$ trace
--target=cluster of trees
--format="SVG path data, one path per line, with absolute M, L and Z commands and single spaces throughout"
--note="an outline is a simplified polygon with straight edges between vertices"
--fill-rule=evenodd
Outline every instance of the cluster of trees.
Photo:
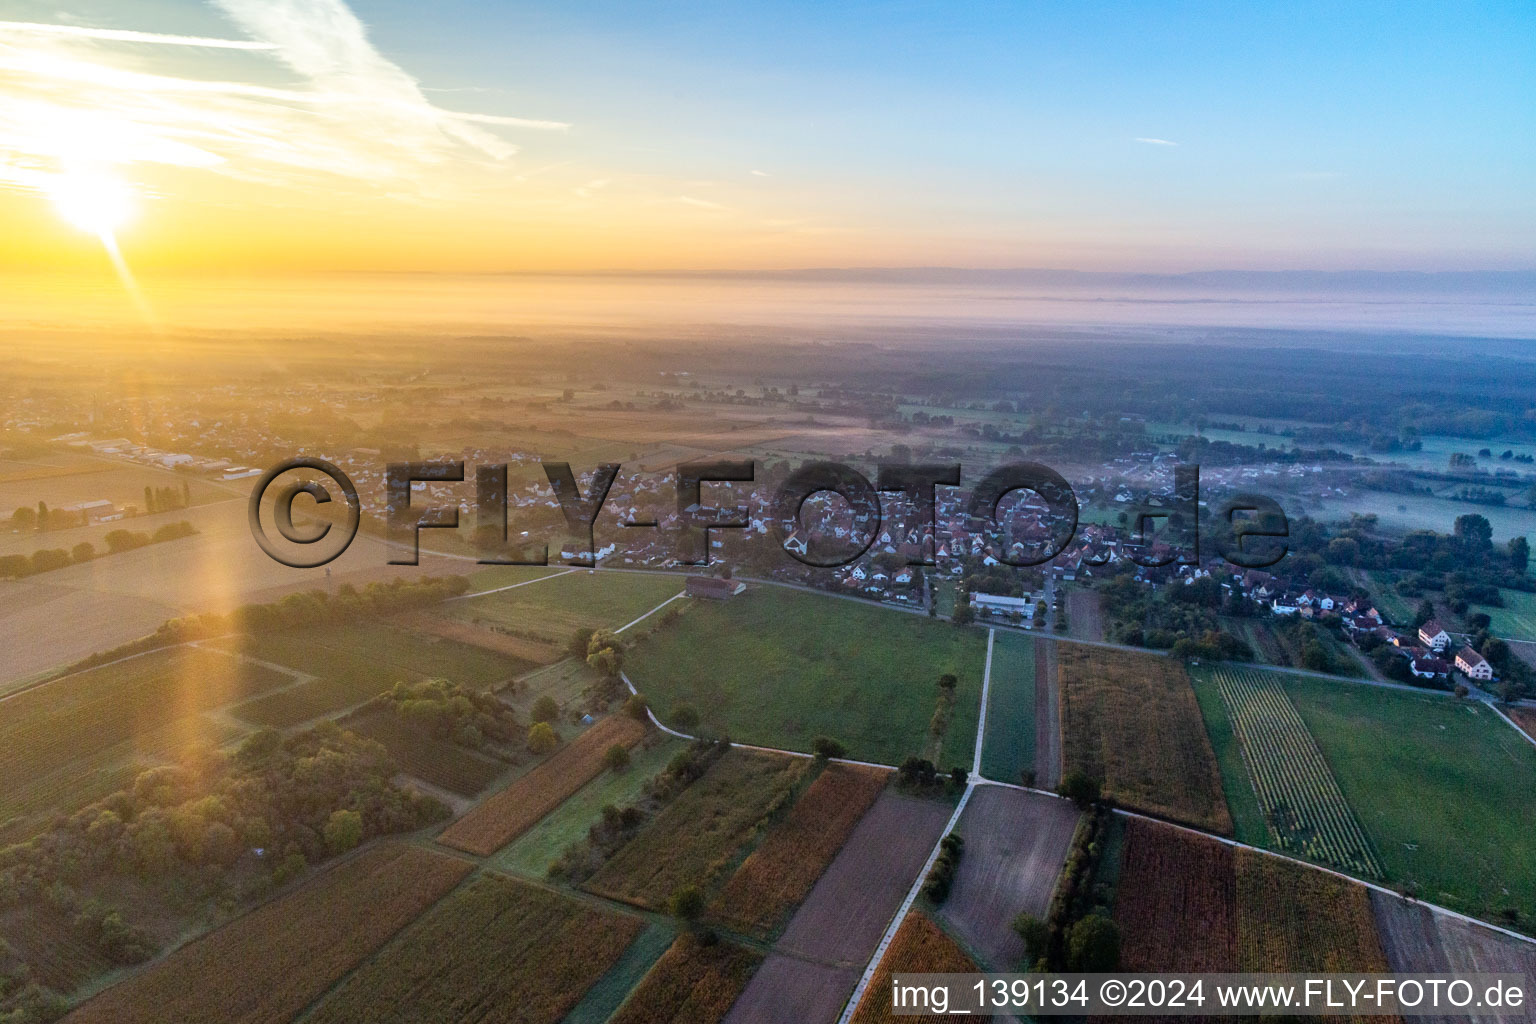
M 951 832 L 941 840 L 939 853 L 924 883 L 923 893 L 934 905 L 940 905 L 946 900 L 951 890 L 964 850 L 964 839 L 959 833 Z
M 1189 584 L 1168 585 L 1158 592 L 1136 580 L 1132 569 L 1126 569 L 1100 587 L 1102 607 L 1110 621 L 1109 636 L 1117 642 L 1173 651 L 1177 656 L 1227 660 L 1251 660 L 1254 654 L 1248 643 L 1222 627 L 1219 614 L 1240 615 L 1254 611 L 1229 598 L 1216 577 L 1206 577 Z
M 946 787 L 957 791 L 965 786 L 968 780 L 969 773 L 966 768 L 959 766 L 952 767 L 947 773 L 941 773 L 931 760 L 914 755 L 904 760 L 898 771 L 898 785 L 910 791 L 929 792 Z
M 149 514 L 182 509 L 191 505 L 190 485 L 184 481 L 180 488 L 168 486 L 162 487 L 144 486 L 144 495 L 145 507 Z
M 285 739 L 272 729 L 253 734 L 230 754 L 204 749 L 138 775 L 131 786 L 61 820 L 36 837 L 0 850 L 0 909 L 25 929 L 27 921 L 63 915 L 72 920 L 75 936 L 115 964 L 145 959 L 156 951 L 149 936 L 126 919 L 123 910 L 84 893 L 140 893 L 139 899 L 244 898 L 263 887 L 286 882 L 308 866 L 353 848 L 367 837 L 410 831 L 447 815 L 441 803 L 390 781 L 398 769 L 382 746 L 327 722 Z M 0 955 L 0 977 L 11 979 L 13 993 L 20 1000 L 27 975 L 26 965 Z M 0 1018 L 20 1005 L 6 1002 L 7 981 L 0 980 Z
M 517 739 L 521 731 L 521 724 L 512 708 L 492 694 L 440 679 L 411 683 L 399 682 L 391 689 L 374 700 L 389 705 L 399 718 L 438 737 L 470 749 L 494 751 Z
M 69 549 L 59 548 L 37 550 L 30 556 L 15 554 L 0 556 L 0 578 L 20 578 L 93 560 L 100 554 L 90 541 L 82 541 Z M 108 554 L 116 554 L 150 545 L 191 536 L 198 532 L 189 521 L 162 524 L 152 533 L 120 529 L 109 532 L 104 539 Z
M 1097 806 L 1085 816 L 1074 837 L 1073 843 L 1045 921 L 1023 913 L 1012 924 L 1026 946 L 1027 967 L 1035 971 L 1108 972 L 1118 968 L 1120 936 L 1111 916 L 1113 894 L 1108 884 L 1097 878 L 1112 819 L 1109 810 Z
M 167 620 L 151 635 L 88 658 L 70 667 L 77 671 L 148 650 L 235 632 L 268 633 L 299 627 L 379 618 L 403 611 L 432 605 L 469 591 L 468 581 L 459 575 L 370 583 L 360 590 L 349 583 L 341 585 L 334 596 L 318 589 L 287 596 L 274 603 L 245 605 L 227 614 L 210 613 Z

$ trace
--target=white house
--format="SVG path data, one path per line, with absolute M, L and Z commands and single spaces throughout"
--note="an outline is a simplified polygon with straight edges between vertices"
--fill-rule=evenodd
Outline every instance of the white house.
M 1450 635 L 1436 620 L 1430 619 L 1420 627 L 1418 633 L 1420 641 L 1423 645 L 1442 653 L 1450 642 Z
M 1455 661 L 1456 668 L 1471 680 L 1478 681 L 1491 681 L 1494 676 L 1492 667 L 1481 654 L 1467 646 L 1457 653 Z

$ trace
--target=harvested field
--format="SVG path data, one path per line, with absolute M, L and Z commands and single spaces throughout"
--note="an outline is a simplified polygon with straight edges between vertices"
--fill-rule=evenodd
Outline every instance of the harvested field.
M 1075 587 L 1068 591 L 1066 598 L 1066 605 L 1070 633 L 1074 638 L 1098 641 L 1104 640 L 1103 622 L 1100 595 L 1095 591 Z
M 528 643 L 531 651 L 546 651 L 534 661 L 554 660 L 564 652 L 577 628 L 618 629 L 683 590 L 683 580 L 677 576 L 608 572 L 576 572 L 552 576 L 534 584 L 480 597 L 451 602 L 442 606 L 439 615 L 470 627 Z
M 1170 658 L 1075 645 L 1057 645 L 1061 694 L 1064 773 L 1080 772 L 1103 781 L 1103 793 L 1127 807 L 1230 835 L 1233 829 L 1217 765 L 1194 692 L 1182 663 Z
M 1436 915 L 1436 923 L 1450 971 L 1457 973 L 1512 973 L 1525 975 L 1528 986 L 1536 981 L 1536 946 L 1454 918 Z M 1524 1020 L 1536 1022 L 1536 1003 L 1532 1003 L 1528 987 Z M 1483 1020 L 1509 1022 L 1520 1017 L 1484 1017 Z
M 735 1002 L 762 959 L 759 953 L 725 941 L 705 947 L 687 936 L 678 938 L 607 1024 L 718 1024 Z
M 1244 972 L 1313 971 L 1356 973 L 1381 973 L 1389 970 L 1376 930 L 1368 889 L 1336 876 L 1241 848 L 1235 852 L 1236 888 L 1239 910 L 1237 932 L 1237 970 Z
M 727 928 L 764 937 L 772 935 L 805 897 L 859 821 L 884 788 L 892 773 L 887 770 L 831 763 L 824 770 L 728 881 L 708 913 Z
M 67 1018 L 73 1024 L 130 1024 L 137 1021 L 146 1024 L 284 1024 L 453 887 L 470 871 L 470 864 L 417 847 L 395 844 L 376 847 L 315 877 L 303 887 L 179 949 L 171 956 L 86 1002 Z
M 428 1024 L 481 1022 L 492 1024 L 557 1024 L 621 955 L 643 928 L 640 919 L 599 910 L 557 893 L 500 876 L 484 874 L 440 903 L 328 996 L 307 1019 L 314 1024 L 374 1021 Z
M 789 923 L 775 948 L 779 951 L 842 966 L 863 968 L 874 952 L 886 928 L 944 830 L 953 808 L 945 803 L 923 799 L 887 790 L 877 799 Z
M 406 722 L 391 708 L 369 710 L 342 723 L 344 728 L 381 743 L 404 772 L 428 783 L 464 796 L 475 796 L 508 768 L 507 764 L 432 735 L 422 726 Z
M 1391 971 L 1410 973 L 1448 973 L 1451 969 L 1438 924 L 1438 915 L 1423 905 L 1384 893 L 1372 891 L 1370 897 L 1378 934 Z
M 643 736 L 646 726 L 634 719 L 621 714 L 604 719 L 507 787 L 489 798 L 447 828 L 439 838 L 440 842 L 479 856 L 488 856 L 520 835 L 602 771 L 604 753 L 614 743 L 632 747 Z
M 860 970 L 853 967 L 835 967 L 809 962 L 778 953 L 769 955 L 747 985 L 725 1019 L 725 1024 L 781 1024 L 785 1022 L 835 1022 L 858 981 Z
M 1306 725 L 1273 673 L 1222 667 L 1213 671 L 1224 704 L 1241 745 L 1243 760 L 1258 798 L 1273 841 L 1279 849 L 1324 862 L 1365 878 L 1381 878 L 1384 872 L 1380 861 Z
M 661 907 L 676 889 L 685 884 L 699 886 L 707 895 L 744 846 L 771 815 L 786 806 L 808 762 L 795 758 L 734 748 L 659 813 L 638 835 L 623 846 L 585 885 L 590 892 L 653 909 Z
M 1121 969 L 1139 972 L 1230 972 L 1236 969 L 1237 902 L 1235 881 L 1234 848 L 1179 829 L 1132 817 L 1126 824 L 1126 837 L 1114 914 L 1122 934 Z
M 1035 642 L 1035 719 L 1036 731 L 1034 769 L 1036 786 L 1053 790 L 1060 782 L 1063 769 L 1063 749 L 1061 687 L 1056 642 L 1047 640 Z
M 981 764 L 982 774 L 987 778 L 1015 784 L 1035 778 L 1036 720 L 1035 646 L 1031 638 L 1000 631 L 994 638 L 990 688 Z
M 892 976 L 898 973 L 975 973 L 979 968 L 966 953 L 931 920 L 915 910 L 902 923 L 880 963 L 852 1019 L 853 1024 L 907 1024 L 912 1021 L 936 1024 L 950 1018 L 940 1015 L 896 1015 L 891 1004 Z M 993 1020 L 989 1017 L 977 1020 Z
M 939 915 L 955 934 L 994 971 L 1018 970 L 1026 950 L 1010 924 L 1019 913 L 1027 912 L 1044 920 L 1080 814 L 1071 802 L 1043 795 L 998 787 L 981 787 L 974 791 L 956 829 L 965 837 L 965 849 L 951 892 Z

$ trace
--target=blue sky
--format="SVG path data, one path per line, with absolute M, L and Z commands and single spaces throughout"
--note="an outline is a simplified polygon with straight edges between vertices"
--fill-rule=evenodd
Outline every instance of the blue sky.
M 626 224 L 624 238 L 668 230 L 668 222 L 633 212 L 666 197 L 694 207 L 674 225 L 686 245 L 657 240 L 678 264 L 697 265 L 713 250 L 725 264 L 965 264 L 1168 270 L 1225 267 L 1499 268 L 1536 266 L 1536 4 L 627 3 L 352 0 L 374 48 L 419 83 L 430 101 L 457 111 L 562 122 L 568 130 L 516 138 L 515 172 L 530 195 L 556 186 L 582 199 L 587 233 L 603 218 Z M 239 38 L 225 13 L 193 0 L 50 4 L 0 2 L 0 17 Z M 247 54 L 178 53 L 182 66 L 221 76 Z M 598 195 L 625 197 L 625 209 L 600 207 Z M 507 209 L 529 209 L 508 190 Z

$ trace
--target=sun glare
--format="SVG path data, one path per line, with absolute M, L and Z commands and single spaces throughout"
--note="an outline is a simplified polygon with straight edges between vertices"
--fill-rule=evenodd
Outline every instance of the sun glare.
M 110 238 L 131 219 L 134 211 L 134 194 L 132 189 L 119 179 L 99 174 L 73 172 L 58 176 L 48 187 L 49 196 L 60 216 L 71 225 L 105 239 Z

